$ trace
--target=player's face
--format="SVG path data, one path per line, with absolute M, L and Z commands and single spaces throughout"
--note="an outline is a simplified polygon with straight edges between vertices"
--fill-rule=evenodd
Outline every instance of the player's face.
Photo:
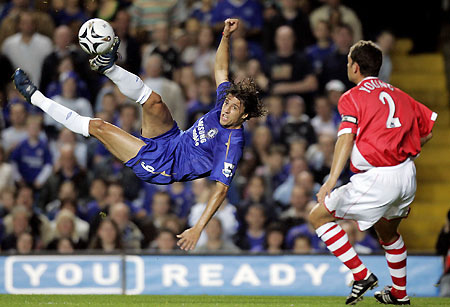
M 349 54 L 347 58 L 348 58 L 347 69 L 347 73 L 349 81 L 354 82 L 355 78 L 354 68 L 353 66 L 357 64 L 354 62 L 353 61 Z
M 247 116 L 244 111 L 244 104 L 240 100 L 233 96 L 228 95 L 225 100 L 223 104 L 220 116 L 220 124 L 226 128 L 232 129 L 236 129 L 240 128 L 244 120 Z

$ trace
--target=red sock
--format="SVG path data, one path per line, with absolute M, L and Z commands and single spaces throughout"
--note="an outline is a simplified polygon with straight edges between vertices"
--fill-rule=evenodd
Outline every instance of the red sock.
M 324 241 L 330 251 L 340 260 L 352 271 L 355 281 L 362 280 L 366 278 L 369 274 L 368 270 L 361 261 L 352 246 L 349 242 L 348 237 L 346 233 L 336 222 L 330 222 L 323 225 L 316 230 L 317 235 Z
M 407 251 L 401 236 L 393 242 L 388 244 L 381 242 L 383 248 L 384 248 L 387 261 L 389 269 L 393 284 L 391 292 L 395 298 L 401 299 L 407 296 L 406 289 L 406 277 Z

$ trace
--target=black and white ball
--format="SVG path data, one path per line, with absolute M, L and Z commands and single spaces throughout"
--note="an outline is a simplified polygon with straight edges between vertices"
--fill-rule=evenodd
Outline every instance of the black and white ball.
M 103 54 L 109 52 L 114 42 L 114 38 L 115 36 L 114 31 L 110 24 L 104 20 L 98 18 L 94 18 L 87 21 L 81 26 L 78 35 L 80 45 L 83 50 L 89 54 L 94 55 Z

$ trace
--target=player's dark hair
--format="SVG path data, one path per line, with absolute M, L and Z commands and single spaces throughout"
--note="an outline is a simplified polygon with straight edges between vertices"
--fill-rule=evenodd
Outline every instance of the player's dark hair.
M 350 52 L 350 57 L 352 61 L 358 63 L 360 70 L 361 75 L 368 77 L 369 76 L 378 76 L 382 63 L 382 52 L 380 48 L 376 44 L 371 41 L 360 40 L 351 47 Z
M 260 117 L 266 115 L 267 111 L 262 101 L 258 97 L 259 92 L 258 92 L 256 84 L 252 78 L 246 78 L 241 81 L 237 83 L 232 82 L 230 86 L 225 91 L 226 95 L 231 95 L 235 97 L 244 104 L 244 112 L 249 116 L 245 119 L 247 120 L 254 117 Z

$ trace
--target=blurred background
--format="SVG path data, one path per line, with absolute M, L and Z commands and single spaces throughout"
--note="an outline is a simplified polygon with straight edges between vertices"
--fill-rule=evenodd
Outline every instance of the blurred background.
M 26 254 L 47 252 L 69 254 L 94 250 L 107 252 L 182 253 L 177 247 L 175 235 L 196 222 L 206 204 L 212 184 L 206 179 L 160 186 L 144 183 L 118 161 L 94 138 L 84 138 L 69 131 L 23 100 L 11 83 L 10 77 L 16 67 L 22 67 L 45 95 L 85 116 L 97 116 L 136 136 L 140 133 L 140 107 L 123 96 L 109 80 L 89 69 L 88 56 L 78 46 L 77 33 L 82 23 L 91 18 L 101 18 L 110 22 L 121 40 L 119 65 L 138 75 L 154 90 L 160 93 L 181 129 L 187 129 L 214 105 L 216 95 L 213 68 L 215 53 L 226 18 L 235 17 L 241 19 L 240 28 L 232 35 L 230 69 L 233 80 L 254 77 L 270 113 L 265 118 L 248 121 L 245 125 L 246 147 L 227 198 L 202 236 L 195 253 L 233 253 L 306 254 L 327 253 L 326 248 L 308 223 L 308 212 L 315 203 L 315 195 L 329 172 L 340 118 L 337 112 L 337 103 L 341 94 L 352 87 L 346 76 L 347 55 L 351 45 L 361 39 L 373 40 L 382 48 L 384 60 L 380 78 L 398 87 L 439 114 L 433 138 L 416 161 L 418 177 L 418 191 L 409 217 L 401 224 L 401 231 L 410 252 L 446 255 L 449 247 L 450 161 L 449 99 L 450 1 L 411 2 L 407 1 L 273 0 L 53 0 L 43 1 L 21 0 L 2 0 L 0 4 L 0 132 L 0 231 L 1 253 Z M 373 231 L 359 232 L 352 221 L 341 221 L 358 253 L 369 254 L 381 252 Z M 347 183 L 351 174 L 347 168 L 340 178 L 339 185 Z

